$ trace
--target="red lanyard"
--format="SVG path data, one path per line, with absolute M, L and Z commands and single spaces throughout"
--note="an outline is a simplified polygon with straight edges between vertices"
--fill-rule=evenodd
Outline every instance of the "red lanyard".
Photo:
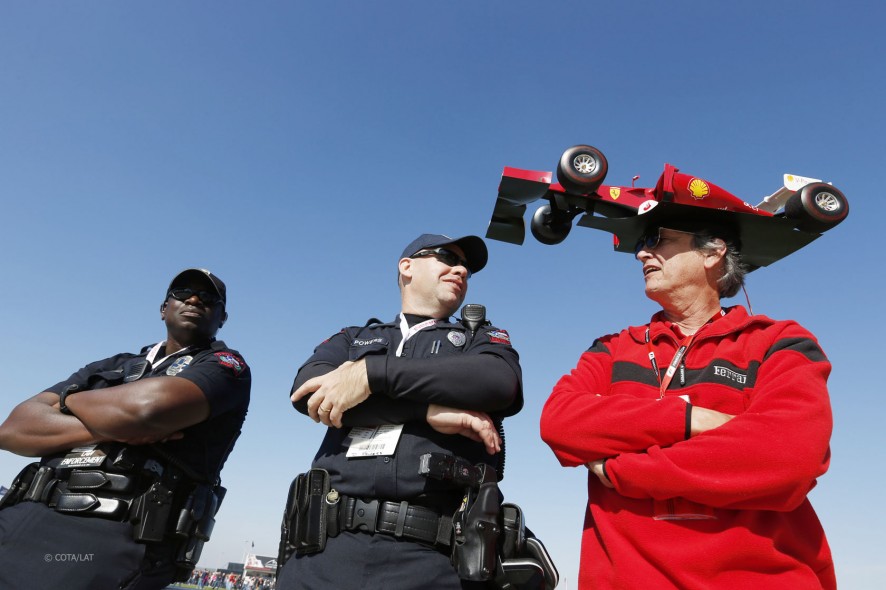
M 696 336 L 697 332 L 686 337 L 681 344 L 668 367 L 663 380 L 661 377 L 656 358 L 650 339 L 649 329 L 647 326 L 645 340 L 647 345 L 649 358 L 654 372 L 660 384 L 660 399 L 664 397 L 665 392 L 670 384 L 675 373 L 687 350 Z
M 666 391 L 671 382 L 673 377 L 685 354 L 695 337 L 701 329 L 690 335 L 684 338 L 667 369 L 664 378 L 661 377 L 650 337 L 650 328 L 646 327 L 645 340 L 648 350 L 648 354 L 652 368 L 660 385 L 660 400 L 664 397 Z M 709 323 L 724 315 L 725 311 L 721 310 L 710 319 Z

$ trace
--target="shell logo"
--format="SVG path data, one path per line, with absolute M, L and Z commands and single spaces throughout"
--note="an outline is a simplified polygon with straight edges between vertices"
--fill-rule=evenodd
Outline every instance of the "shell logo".
M 699 200 L 703 199 L 710 194 L 710 186 L 704 181 L 694 177 L 688 184 L 688 190 L 691 196 L 696 199 Z
M 610 197 L 614 200 L 618 199 L 620 195 L 620 188 L 618 187 L 610 187 L 609 193 Z

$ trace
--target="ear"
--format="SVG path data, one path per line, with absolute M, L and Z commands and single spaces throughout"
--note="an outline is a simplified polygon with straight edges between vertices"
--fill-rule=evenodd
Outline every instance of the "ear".
M 716 267 L 725 257 L 727 249 L 725 242 L 722 239 L 716 238 L 714 240 L 717 244 L 717 248 L 710 252 L 705 253 L 704 265 L 706 269 L 710 270 Z
M 161 320 L 165 320 L 165 311 L 168 305 L 168 301 L 164 301 L 161 305 L 160 308 L 161 316 Z
M 218 329 L 221 329 L 228 318 L 228 315 L 226 311 L 225 311 L 219 324 Z
M 413 271 L 412 267 L 413 263 L 413 259 L 409 258 L 404 258 L 399 261 L 398 265 L 399 273 L 406 279 L 411 279 Z

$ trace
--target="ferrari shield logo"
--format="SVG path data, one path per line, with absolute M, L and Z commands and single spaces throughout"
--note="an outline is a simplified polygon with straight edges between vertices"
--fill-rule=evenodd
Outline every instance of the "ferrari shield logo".
M 618 199 L 620 195 L 620 188 L 618 187 L 610 187 L 609 193 L 610 197 L 614 200 Z

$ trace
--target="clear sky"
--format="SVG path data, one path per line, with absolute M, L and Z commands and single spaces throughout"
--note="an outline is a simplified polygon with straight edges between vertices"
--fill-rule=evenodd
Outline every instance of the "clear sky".
M 317 344 L 346 325 L 394 317 L 400 304 L 393 275 L 400 250 L 419 233 L 485 234 L 503 165 L 551 171 L 564 148 L 581 142 L 598 146 L 609 159 L 608 184 L 652 186 L 667 161 L 753 202 L 777 189 L 785 172 L 830 180 L 850 198 L 849 220 L 800 252 L 749 276 L 748 289 L 755 312 L 799 321 L 815 333 L 834 364 L 830 385 L 835 421 L 832 467 L 810 495 L 830 539 L 842 588 L 882 588 L 885 515 L 883 508 L 883 348 L 879 314 L 885 282 L 877 246 L 884 212 L 882 168 L 886 149 L 883 6 L 868 1 L 730 2 L 427 2 L 322 2 L 5 2 L 0 9 L 0 243 L 4 254 L 0 390 L 0 414 L 91 361 L 164 338 L 158 310 L 170 277 L 186 266 L 210 267 L 228 283 L 230 319 L 219 335 L 242 353 L 253 370 L 253 401 L 244 430 L 223 474 L 229 492 L 201 565 L 241 561 L 247 547 L 264 556 L 276 553 L 283 502 L 292 476 L 307 468 L 324 430 L 292 409 L 287 395 L 296 370 Z M 526 404 L 521 415 L 508 420 L 508 471 L 503 488 L 508 500 L 523 505 L 530 528 L 547 544 L 570 587 L 576 586 L 587 472 L 562 468 L 538 436 L 538 416 L 552 386 L 597 336 L 647 321 L 656 307 L 644 297 L 639 264 L 612 251 L 610 234 L 577 227 L 563 244 L 547 247 L 528 238 L 523 247 L 489 240 L 490 266 L 472 279 L 468 301 L 487 305 L 490 320 L 509 331 L 522 359 Z M 0 481 L 7 483 L 27 459 L 0 452 Z

